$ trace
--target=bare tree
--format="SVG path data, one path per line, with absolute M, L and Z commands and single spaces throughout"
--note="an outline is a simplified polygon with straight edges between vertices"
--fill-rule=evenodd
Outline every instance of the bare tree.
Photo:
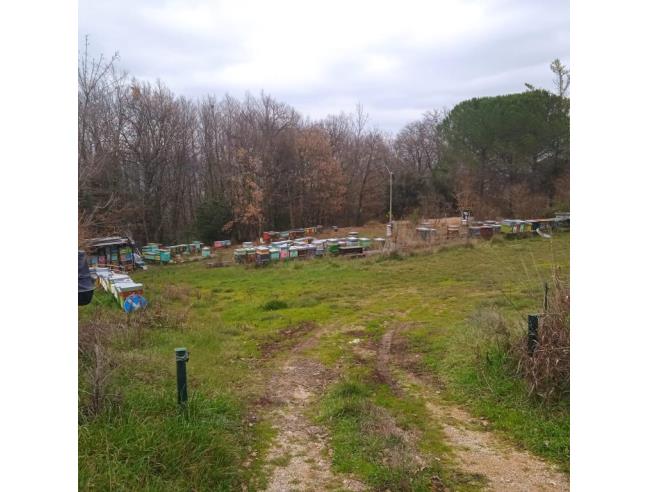
M 387 167 L 396 173 L 396 185 L 410 186 L 423 197 L 405 197 L 412 207 L 433 202 L 436 210 L 451 211 L 453 204 L 489 194 L 502 197 L 502 183 L 516 184 L 524 179 L 512 173 L 513 165 L 507 157 L 505 141 L 494 154 L 475 151 L 480 165 L 470 170 L 463 161 L 448 159 L 448 143 L 441 129 L 447 113 L 425 112 L 420 120 L 408 124 L 393 138 L 370 127 L 369 115 L 359 103 L 352 114 L 342 113 L 312 122 L 303 118 L 295 109 L 263 92 L 258 97 L 248 94 L 240 100 L 229 95 L 192 100 L 175 95 L 161 82 L 151 83 L 140 81 L 117 69 L 119 56 L 92 58 L 87 38 L 78 69 L 78 173 L 80 230 L 87 234 L 130 232 L 137 240 L 164 242 L 186 241 L 195 237 L 198 218 L 208 219 L 218 210 L 226 210 L 222 233 L 241 239 L 253 238 L 266 228 L 279 229 L 325 223 L 341 225 L 361 224 L 368 220 L 385 218 L 389 200 Z M 562 102 L 568 109 L 569 70 L 556 59 L 552 65 Z M 530 169 L 546 167 L 548 162 L 542 152 L 525 165 Z M 562 169 L 564 150 L 554 164 Z M 569 146 L 550 148 L 554 156 Z

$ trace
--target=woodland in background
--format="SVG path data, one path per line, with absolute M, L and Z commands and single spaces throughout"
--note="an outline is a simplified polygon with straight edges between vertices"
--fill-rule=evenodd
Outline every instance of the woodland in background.
M 198 101 L 175 95 L 160 80 L 155 85 L 132 78 L 117 68 L 118 57 L 90 59 L 86 51 L 78 62 L 78 164 L 79 228 L 81 237 L 124 233 L 141 242 L 179 243 L 198 238 L 206 242 L 228 238 L 246 240 L 258 237 L 263 230 L 276 230 L 315 225 L 360 225 L 370 220 L 387 220 L 389 197 L 389 170 L 394 171 L 394 217 L 456 215 L 461 208 L 471 208 L 477 218 L 544 216 L 569 207 L 569 71 L 557 60 L 550 66 L 556 77 L 556 94 L 527 85 L 527 92 L 502 96 L 477 98 L 462 102 L 448 112 L 427 111 L 420 120 L 407 125 L 394 137 L 371 127 L 368 115 L 359 104 L 354 114 L 340 113 L 315 122 L 303 117 L 295 109 L 262 92 L 257 98 L 249 94 L 244 98 L 206 96 Z

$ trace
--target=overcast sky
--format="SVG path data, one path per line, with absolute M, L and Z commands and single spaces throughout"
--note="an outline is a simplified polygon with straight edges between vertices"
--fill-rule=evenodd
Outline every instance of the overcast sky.
M 314 119 L 351 110 L 359 101 L 369 114 L 371 125 L 394 133 L 408 122 L 419 118 L 424 111 L 446 108 L 471 97 L 523 92 L 525 82 L 549 89 L 553 87 L 549 63 L 557 57 L 569 66 L 569 2 L 565 0 L 524 1 L 488 0 L 351 1 L 262 0 L 256 1 L 172 0 L 79 0 L 79 48 L 89 34 L 92 54 L 120 53 L 120 66 L 138 78 L 154 81 L 158 77 L 177 94 L 193 97 L 230 94 L 240 98 L 247 90 L 256 95 L 263 90 Z

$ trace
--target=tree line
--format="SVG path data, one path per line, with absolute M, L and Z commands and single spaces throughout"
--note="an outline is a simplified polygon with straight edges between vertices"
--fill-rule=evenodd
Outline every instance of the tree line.
M 118 57 L 91 59 L 86 49 L 78 63 L 78 168 L 79 226 L 81 235 L 128 234 L 139 241 L 173 243 L 199 238 L 205 241 L 227 238 L 242 240 L 257 237 L 265 229 L 281 230 L 312 225 L 360 225 L 371 220 L 385 221 L 388 213 L 389 171 L 394 171 L 394 216 L 400 218 L 413 214 L 432 216 L 456 214 L 460 208 L 470 207 L 477 216 L 492 217 L 550 213 L 553 209 L 569 207 L 569 101 L 565 93 L 569 71 L 557 62 L 562 86 L 556 94 L 529 86 L 526 92 L 504 96 L 470 99 L 445 112 L 428 112 L 393 136 L 370 127 L 368 115 L 359 104 L 353 114 L 343 113 L 315 121 L 303 117 L 294 108 L 264 93 L 243 98 L 206 96 L 195 100 L 173 94 L 162 82 L 151 83 L 138 80 L 118 69 Z

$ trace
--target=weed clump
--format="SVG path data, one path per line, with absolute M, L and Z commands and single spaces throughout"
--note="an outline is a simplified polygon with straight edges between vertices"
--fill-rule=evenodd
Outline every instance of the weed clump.
M 276 299 L 275 299 L 268 301 L 264 304 L 261 306 L 264 311 L 272 311 L 284 309 L 288 308 L 288 304 L 284 301 Z
M 522 337 L 523 333 L 521 326 L 512 324 L 496 309 L 481 309 L 472 314 L 469 320 L 469 329 L 466 334 L 468 338 L 467 342 L 472 348 L 472 350 L 476 357 L 478 364 L 489 364 L 499 353 L 509 357 L 513 356 L 513 348 L 517 346 L 518 340 Z

